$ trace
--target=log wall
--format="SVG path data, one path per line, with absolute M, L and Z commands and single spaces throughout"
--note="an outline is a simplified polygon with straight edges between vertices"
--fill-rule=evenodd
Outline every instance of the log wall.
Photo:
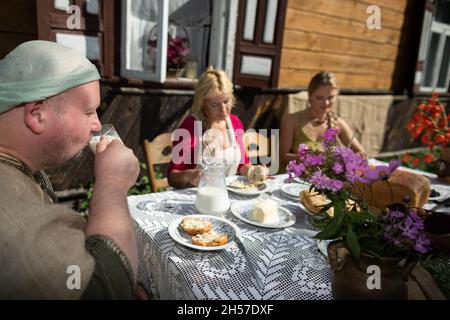
M 400 92 L 411 87 L 415 68 L 423 9 L 423 1 L 402 0 L 388 1 L 381 0 L 372 2 L 363 0 L 289 0 L 286 18 L 280 72 L 279 87 L 306 87 L 312 75 L 321 70 L 327 70 L 335 73 L 342 88 L 349 89 L 371 89 L 389 91 L 393 90 Z M 381 10 L 381 30 L 371 30 L 367 28 L 366 21 L 369 15 L 366 11 L 370 4 L 378 4 Z

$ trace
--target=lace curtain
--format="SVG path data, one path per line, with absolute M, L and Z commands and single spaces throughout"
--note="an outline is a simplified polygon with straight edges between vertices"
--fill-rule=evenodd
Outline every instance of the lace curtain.
M 211 19 L 211 0 L 169 0 L 169 33 L 174 36 L 187 34 L 192 55 L 196 60 L 198 64 L 198 69 L 200 73 L 206 68 L 207 62 L 207 55 L 209 44 L 209 39 Z M 153 59 L 149 56 L 147 48 L 147 42 L 150 34 L 156 26 L 159 14 L 158 1 L 138 0 L 133 0 L 131 3 L 131 10 L 130 23 L 132 40 L 129 54 L 130 58 L 130 68 L 136 70 L 148 70 L 152 68 L 152 63 Z

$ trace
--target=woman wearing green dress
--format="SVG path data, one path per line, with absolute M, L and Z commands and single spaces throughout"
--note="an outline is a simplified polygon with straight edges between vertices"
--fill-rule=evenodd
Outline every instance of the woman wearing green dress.
M 311 80 L 308 86 L 308 107 L 304 110 L 285 116 L 281 124 L 280 147 L 280 168 L 284 169 L 289 161 L 294 160 L 298 160 L 297 151 L 299 144 L 306 144 L 312 149 L 316 149 L 321 148 L 321 143 L 322 137 L 326 130 L 332 127 L 339 128 L 340 132 L 338 137 L 341 143 L 345 146 L 349 146 L 356 152 L 365 154 L 364 150 L 360 142 L 356 139 L 352 130 L 346 122 L 333 114 L 333 106 L 336 100 L 339 90 L 334 74 L 323 71 L 315 75 Z

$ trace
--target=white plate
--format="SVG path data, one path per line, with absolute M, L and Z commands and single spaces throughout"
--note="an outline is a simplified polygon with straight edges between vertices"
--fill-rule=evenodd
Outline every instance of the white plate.
M 301 191 L 306 189 L 307 190 L 311 187 L 305 184 L 293 183 L 286 183 L 281 186 L 281 190 L 285 195 L 298 200 Z
M 326 257 L 328 257 L 327 248 L 330 241 L 328 240 L 317 240 L 317 245 L 320 252 Z
M 169 234 L 173 240 L 180 244 L 193 249 L 204 251 L 210 251 L 221 250 L 229 247 L 233 245 L 235 237 L 240 237 L 241 233 L 237 225 L 223 218 L 214 216 L 206 215 L 189 215 L 187 216 L 182 216 L 178 218 L 171 222 L 168 228 Z M 228 243 L 220 246 L 213 246 L 209 247 L 199 246 L 192 243 L 192 236 L 185 232 L 180 226 L 181 221 L 187 217 L 193 217 L 208 220 L 212 222 L 213 226 L 213 230 L 219 233 L 226 233 L 228 236 Z
M 249 189 L 242 189 L 231 187 L 230 186 L 231 183 L 235 181 L 247 182 L 247 177 L 243 176 L 232 176 L 226 178 L 227 189 L 231 192 L 241 195 L 247 196 L 251 196 L 258 195 L 263 193 L 268 192 L 271 190 L 271 182 L 268 181 L 270 180 L 266 180 L 263 185 L 263 188 L 259 189 L 255 188 Z
M 307 183 L 304 179 L 303 181 L 300 177 L 296 177 L 292 179 L 292 182 L 303 184 L 308 185 L 309 187 L 308 181 Z
M 251 218 L 251 214 L 253 207 L 262 199 L 255 199 L 253 200 L 247 200 L 235 201 L 231 206 L 231 211 L 235 217 L 247 223 L 257 226 L 267 228 L 285 228 L 295 224 L 296 220 L 296 216 L 288 210 L 278 205 L 278 215 L 279 219 L 273 223 L 264 223 L 256 221 Z
M 433 189 L 438 192 L 441 195 L 433 197 L 430 194 L 429 201 L 442 201 L 448 198 L 448 186 L 441 185 L 437 184 L 433 184 L 435 185 L 432 185 L 432 189 Z

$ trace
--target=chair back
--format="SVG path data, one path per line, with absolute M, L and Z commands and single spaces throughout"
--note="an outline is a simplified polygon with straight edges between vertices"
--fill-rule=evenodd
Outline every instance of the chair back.
M 158 189 L 163 188 L 169 188 L 167 177 L 161 178 L 156 176 L 154 165 L 163 164 L 168 164 L 171 160 L 171 152 L 172 148 L 171 133 L 164 133 L 159 135 L 155 139 L 150 142 L 148 140 L 144 140 L 144 148 L 146 155 L 148 166 L 148 172 L 153 193 L 154 192 L 158 192 Z

